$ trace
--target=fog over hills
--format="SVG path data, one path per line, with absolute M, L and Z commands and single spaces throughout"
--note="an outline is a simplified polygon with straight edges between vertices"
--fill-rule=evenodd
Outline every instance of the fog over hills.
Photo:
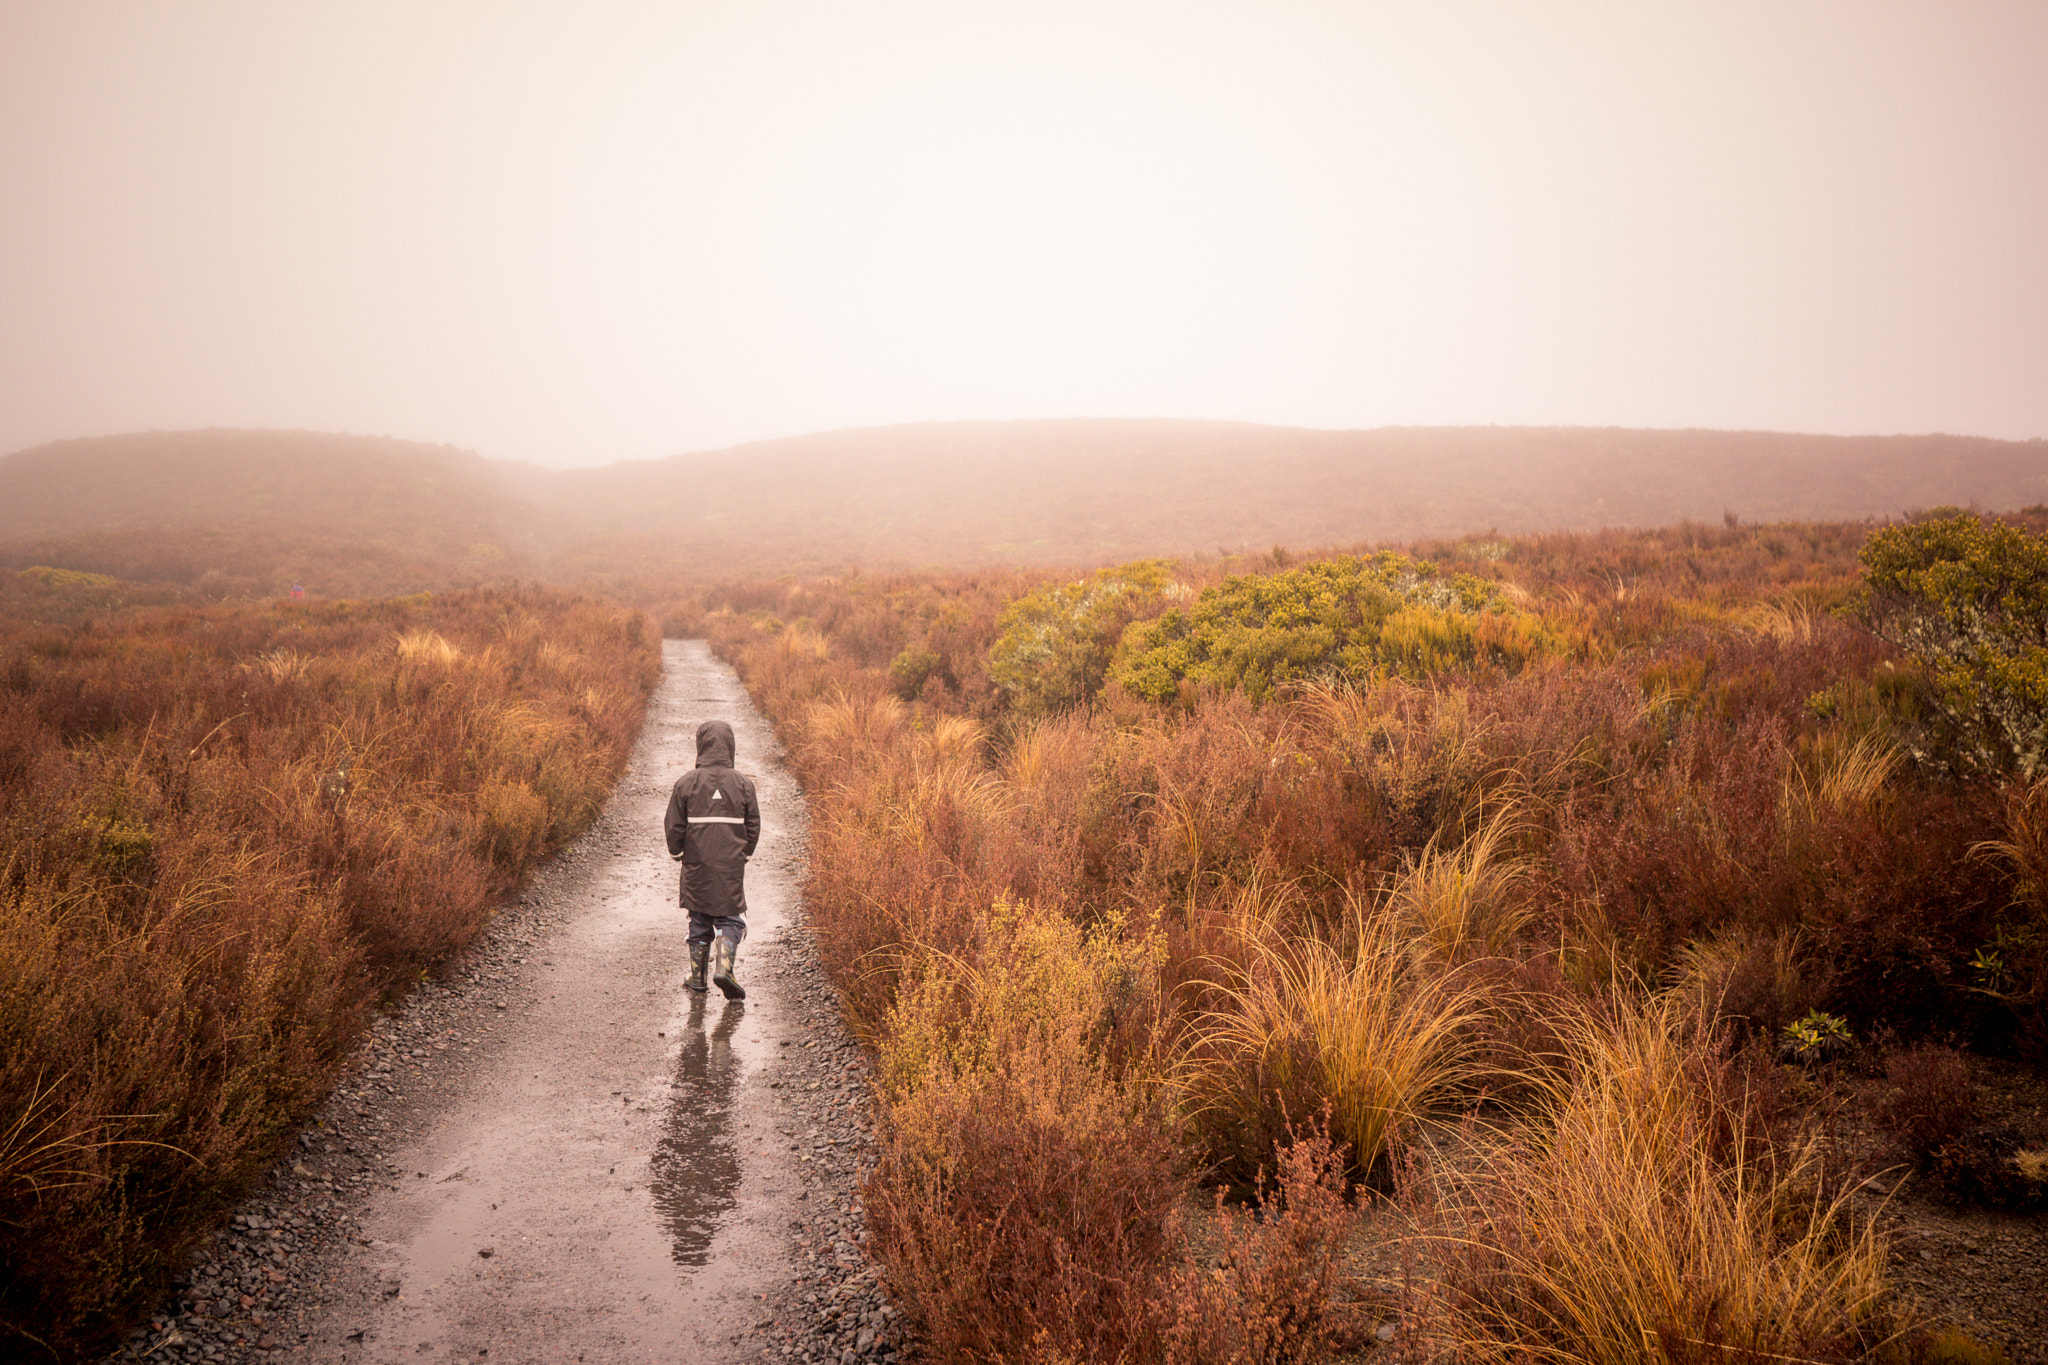
M 0 558 L 138 577 L 321 581 L 324 566 L 350 556 L 379 567 L 350 591 L 388 591 L 505 576 L 565 578 L 659 570 L 711 577 L 890 565 L 1089 562 L 1282 545 L 1299 548 L 1484 533 L 1716 520 L 1729 511 L 1747 521 L 1876 518 L 1946 503 L 2006 509 L 2048 501 L 2048 443 L 1945 436 L 1848 437 L 1599 428 L 1397 428 L 1327 431 L 1215 422 L 1077 420 L 933 424 L 833 432 L 591 469 L 556 470 L 391 438 L 253 431 L 152 432 L 51 443 L 0 458 Z

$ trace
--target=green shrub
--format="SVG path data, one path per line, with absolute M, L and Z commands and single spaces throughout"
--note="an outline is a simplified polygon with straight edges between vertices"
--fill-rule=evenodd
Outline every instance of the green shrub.
M 2048 535 L 2033 534 L 2010 524 L 1965 513 L 1888 527 L 1871 534 L 1860 555 L 1867 577 L 1862 614 L 1872 630 L 1916 656 L 1933 675 L 1936 705 L 1948 727 L 1937 756 L 1974 769 L 2018 771 L 2029 778 L 2041 770 L 2048 743 Z
M 1183 682 L 1223 690 L 1240 689 L 1257 701 L 1282 684 L 1343 675 L 1361 679 L 1400 676 L 1419 679 L 1436 673 L 1491 668 L 1513 671 L 1548 648 L 1546 634 L 1534 618 L 1513 608 L 1498 585 L 1466 575 L 1445 576 L 1430 562 L 1385 551 L 1368 557 L 1341 556 L 1266 575 L 1233 577 L 1203 593 L 1191 609 L 1176 608 L 1127 630 L 1116 678 L 1131 693 L 1158 702 L 1176 697 Z
M 106 575 L 76 570 L 38 565 L 19 570 L 18 576 L 22 579 L 33 581 L 52 591 L 77 590 L 105 592 L 120 587 L 117 579 Z
M 1102 688 L 1119 636 L 1134 617 L 1155 604 L 1168 589 L 1168 569 L 1162 561 L 1141 561 L 1098 571 L 1091 577 L 1034 591 L 1012 602 L 998 621 L 998 636 L 990 652 L 989 676 L 1018 710 L 1028 714 L 1051 714 L 1089 703 Z

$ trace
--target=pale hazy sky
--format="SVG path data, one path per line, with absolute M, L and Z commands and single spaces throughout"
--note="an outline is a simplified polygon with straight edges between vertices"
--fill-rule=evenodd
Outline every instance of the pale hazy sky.
M 644 457 L 846 425 L 952 418 L 1182 415 L 1325 426 L 1517 423 L 2048 436 L 2048 0 L 1402 0 L 1116 3 L 871 0 L 477 0 L 0 0 L 0 452 L 54 438 L 156 427 L 271 426 L 397 435 L 565 465 Z

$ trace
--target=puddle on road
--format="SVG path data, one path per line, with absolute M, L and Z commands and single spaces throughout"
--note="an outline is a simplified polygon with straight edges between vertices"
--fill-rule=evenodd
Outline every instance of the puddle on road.
M 745 1015 L 744 1003 L 720 999 L 714 1009 L 705 995 L 693 994 L 672 1083 L 672 1096 L 662 1135 L 651 1158 L 650 1191 L 654 1205 L 672 1240 L 672 1258 L 686 1268 L 704 1266 L 722 1217 L 734 1207 L 741 1175 L 737 1138 L 733 1130 L 734 1101 L 743 1064 L 732 1048 L 732 1037 Z

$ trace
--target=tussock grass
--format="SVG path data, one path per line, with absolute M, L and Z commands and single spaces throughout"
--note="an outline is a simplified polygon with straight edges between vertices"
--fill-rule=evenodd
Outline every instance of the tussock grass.
M 853 698 L 842 693 L 829 701 L 817 703 L 807 710 L 800 722 L 800 731 L 806 744 L 822 747 L 847 745 L 870 751 L 884 749 L 904 727 L 908 712 L 900 699 L 886 693 L 863 698 Z
M 1722 1085 L 1711 1038 L 1680 994 L 1582 1012 L 1570 1034 L 1570 1064 L 1551 1085 L 1543 1128 L 1513 1141 L 1479 1138 L 1476 1153 L 1423 1168 L 1420 1195 L 1441 1231 L 1423 1243 L 1429 1278 L 1415 1305 L 1420 1333 L 1437 1348 L 1469 1361 L 1553 1360 L 1603 1365 L 1710 1361 L 1820 1361 L 1861 1356 L 1893 1334 L 1883 1239 L 1872 1222 L 1850 1218 L 1844 1193 L 1828 1193 L 1815 1142 L 1802 1138 L 1774 1148 L 1761 1142 L 1744 1096 Z
M 1017 790 L 1037 803 L 1057 799 L 1063 786 L 1070 791 L 1077 785 L 1085 785 L 1087 752 L 1091 735 L 1073 719 L 1063 718 L 1035 722 L 1014 736 L 1003 772 Z
M 1482 1019 L 1484 1001 L 1476 985 L 1433 969 L 1417 958 L 1401 916 L 1390 905 L 1353 901 L 1346 948 L 1311 937 L 1285 939 L 1277 932 L 1283 888 L 1271 896 L 1240 896 L 1231 929 L 1245 953 L 1243 967 L 1228 969 L 1218 988 L 1222 1003 L 1196 1020 L 1178 1076 L 1195 1125 L 1213 1159 L 1238 1174 L 1254 1170 L 1294 1123 L 1327 1111 L 1329 1137 L 1343 1147 L 1354 1170 L 1371 1171 L 1428 1108 L 1472 1079 L 1472 1027 Z
M 1387 909 L 1412 937 L 1417 949 L 1442 964 L 1457 964 L 1478 956 L 1506 955 L 1533 915 L 1533 908 L 1517 894 L 1528 870 L 1507 855 L 1521 825 L 1514 807 L 1503 804 L 1463 845 L 1451 850 L 1440 846 L 1441 829 L 1391 882 L 1387 897 Z
M 1903 757 L 1884 735 L 1872 734 L 1846 740 L 1831 736 L 1832 741 L 1818 746 L 1810 764 L 1789 764 L 1783 782 L 1780 809 L 1789 826 L 1809 827 L 1825 822 L 1831 816 L 1863 812 L 1883 795 Z
M 1156 941 L 1110 921 L 1090 931 L 1042 907 L 998 901 L 979 919 L 969 955 L 950 953 L 921 944 L 904 946 L 899 971 L 903 984 L 890 1011 L 879 1052 L 878 1086 L 885 1102 L 902 1102 L 932 1075 L 1001 1070 L 1013 1051 L 1044 1044 L 1078 1064 L 1097 1065 L 1156 1084 L 1161 1079 L 1148 1049 L 1112 1049 L 1110 1043 L 1156 1016 Z
M 423 629 L 398 633 L 394 638 L 396 653 L 401 662 L 434 664 L 444 666 L 453 665 L 461 656 L 461 650 L 437 631 Z M 541 657 L 546 661 L 545 650 Z
M 1810 603 L 1794 599 L 1753 605 L 1736 613 L 1736 622 L 1743 628 L 1782 642 L 1804 644 L 1813 642 L 1820 615 Z

